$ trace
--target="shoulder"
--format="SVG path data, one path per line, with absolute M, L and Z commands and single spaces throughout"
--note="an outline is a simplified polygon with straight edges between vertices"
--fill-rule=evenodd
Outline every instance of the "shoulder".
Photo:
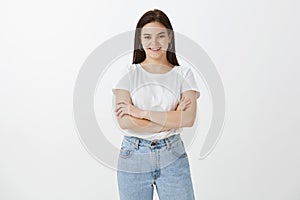
M 177 72 L 178 73 L 184 78 L 188 76 L 192 73 L 192 70 L 190 66 L 188 65 L 178 65 L 180 66 L 176 66 L 176 68 L 174 68 Z
M 132 72 L 130 73 L 137 71 L 138 69 L 138 65 L 136 64 L 129 64 L 128 68 L 129 72 Z
M 137 68 L 136 64 L 129 64 L 131 63 L 128 64 L 120 69 L 120 73 L 122 77 L 131 77 L 135 75 L 137 70 Z

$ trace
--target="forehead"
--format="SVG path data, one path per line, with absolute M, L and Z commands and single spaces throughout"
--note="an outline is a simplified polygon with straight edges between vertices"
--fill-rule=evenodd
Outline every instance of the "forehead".
M 142 30 L 141 31 L 142 34 L 158 34 L 162 32 L 167 33 L 167 30 L 165 26 L 159 22 L 153 22 L 149 23 L 143 26 Z

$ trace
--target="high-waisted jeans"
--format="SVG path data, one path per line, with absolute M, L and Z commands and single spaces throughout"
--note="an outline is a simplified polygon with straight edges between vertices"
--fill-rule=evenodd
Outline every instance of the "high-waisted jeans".
M 153 141 L 146 140 L 135 137 L 124 136 L 121 146 L 120 155 L 119 153 L 117 175 L 120 200 L 153 200 L 153 185 L 156 185 L 158 195 L 160 200 L 195 200 L 191 177 L 189 161 L 185 149 L 184 145 L 179 134 L 177 134 L 165 139 Z

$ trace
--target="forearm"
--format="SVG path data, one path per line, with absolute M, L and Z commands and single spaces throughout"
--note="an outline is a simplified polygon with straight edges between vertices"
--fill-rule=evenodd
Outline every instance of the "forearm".
M 169 130 L 172 128 L 168 127 L 167 127 L 157 123 L 150 121 L 146 119 L 142 119 L 133 117 L 129 115 L 124 115 L 122 118 L 118 117 L 119 124 L 122 129 L 126 129 L 135 131 L 140 132 L 151 132 L 156 133 Z
M 193 116 L 193 113 L 185 111 L 180 110 L 174 111 L 165 111 L 167 112 L 159 111 L 153 111 L 150 110 L 146 111 L 145 112 L 144 118 L 153 122 L 161 125 L 167 128 L 175 128 L 190 127 L 193 125 L 195 116 Z
M 193 125 L 195 117 L 195 110 L 196 106 L 190 106 L 194 108 L 191 109 L 187 108 L 191 111 L 184 110 L 180 110 L 170 111 L 159 111 L 143 110 L 121 99 L 117 104 L 116 110 L 117 116 L 122 118 L 118 118 L 119 122 L 121 128 L 142 131 L 147 131 L 144 129 L 151 129 L 151 131 L 158 132 L 158 130 L 166 129 L 169 130 L 173 128 L 191 127 Z M 125 117 L 127 119 L 121 119 Z

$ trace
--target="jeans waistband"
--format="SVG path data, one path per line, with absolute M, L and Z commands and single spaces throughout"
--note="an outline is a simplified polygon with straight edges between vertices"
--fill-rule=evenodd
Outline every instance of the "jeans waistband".
M 135 145 L 136 149 L 138 146 L 153 147 L 157 147 L 159 148 L 165 146 L 170 147 L 172 143 L 180 139 L 180 134 L 176 134 L 164 139 L 158 140 L 152 140 L 152 141 L 132 136 L 124 136 L 124 140 L 126 140 L 131 143 Z

